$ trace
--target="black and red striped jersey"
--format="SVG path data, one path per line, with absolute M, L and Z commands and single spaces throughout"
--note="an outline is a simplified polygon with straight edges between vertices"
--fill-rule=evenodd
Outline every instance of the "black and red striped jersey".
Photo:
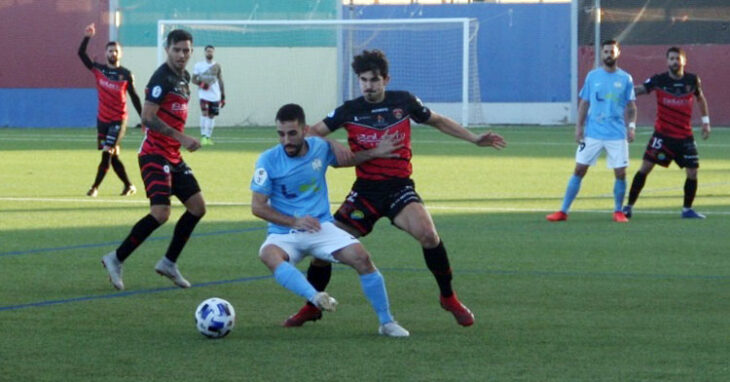
M 189 82 L 191 77 L 189 73 L 185 70 L 182 75 L 179 75 L 169 67 L 165 62 L 155 71 L 145 89 L 145 101 L 160 105 L 156 116 L 172 128 L 183 133 L 188 112 L 188 103 L 190 96 Z M 175 139 L 146 128 L 146 134 L 139 152 L 140 155 L 161 155 L 174 165 L 182 160 L 180 152 L 180 143 Z
M 695 96 L 702 96 L 701 82 L 697 74 L 685 73 L 682 78 L 676 79 L 671 77 L 668 71 L 653 76 L 644 82 L 644 86 L 648 92 L 655 91 L 657 102 L 657 115 L 655 123 L 655 131 L 663 135 L 680 139 L 691 137 L 692 133 L 691 118 Z
M 95 62 L 91 70 L 95 78 L 96 85 L 98 96 L 98 113 L 97 117 L 100 121 L 108 123 L 109 122 L 126 120 L 128 115 L 127 109 L 126 94 L 129 84 L 133 82 L 131 71 L 123 67 L 111 67 L 101 64 Z
M 431 111 L 416 97 L 407 91 L 386 91 L 384 100 L 379 103 L 369 103 L 362 97 L 347 101 L 327 116 L 323 121 L 329 130 L 333 131 L 341 127 L 347 130 L 349 147 L 354 152 L 371 149 L 377 145 L 385 134 L 397 134 L 404 146 L 396 151 L 399 157 L 391 158 L 378 158 L 362 163 L 356 167 L 356 174 L 359 179 L 379 181 L 400 178 L 409 178 L 412 173 L 411 159 L 412 155 L 411 146 L 411 119 L 418 123 L 426 122 L 431 117 Z
M 89 37 L 85 37 L 79 49 L 78 53 L 84 64 L 94 75 L 98 96 L 98 112 L 97 117 L 99 121 L 106 123 L 126 120 L 128 115 L 127 111 L 126 94 L 129 86 L 133 86 L 134 80 L 131 71 L 121 66 L 110 66 L 92 61 L 85 52 L 89 41 Z

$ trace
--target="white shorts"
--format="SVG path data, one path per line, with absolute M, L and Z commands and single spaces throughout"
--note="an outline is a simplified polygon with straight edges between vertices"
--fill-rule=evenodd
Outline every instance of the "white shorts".
M 612 169 L 619 168 L 628 167 L 629 163 L 628 143 L 625 139 L 615 140 L 600 140 L 586 137 L 581 145 L 579 145 L 576 152 L 576 162 L 580 164 L 589 165 L 595 165 L 600 154 L 605 149 L 607 156 L 607 167 Z
M 305 256 L 310 255 L 322 260 L 330 262 L 339 262 L 333 257 L 333 253 L 350 245 L 359 243 L 359 240 L 330 222 L 321 223 L 321 229 L 317 232 L 306 232 L 293 230 L 289 233 L 285 234 L 269 234 L 260 248 L 259 253 L 260 255 L 263 248 L 268 245 L 274 245 L 280 248 L 287 253 L 291 264 L 296 264 L 302 260 Z

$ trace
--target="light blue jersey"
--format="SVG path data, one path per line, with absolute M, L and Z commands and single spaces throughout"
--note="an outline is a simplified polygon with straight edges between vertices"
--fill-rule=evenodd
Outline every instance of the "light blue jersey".
M 590 103 L 585 126 L 584 136 L 602 140 L 611 140 L 626 139 L 626 125 L 624 115 L 626 104 L 636 99 L 631 75 L 619 68 L 614 72 L 608 72 L 603 68 L 597 68 L 588 73 L 584 85 L 579 94 L 580 98 Z
M 309 137 L 305 139 L 308 145 L 308 152 L 303 157 L 289 157 L 281 144 L 262 153 L 257 162 L 250 189 L 255 192 L 268 195 L 270 206 L 280 213 L 290 216 L 299 217 L 309 215 L 317 219 L 321 222 L 332 222 L 333 218 L 331 214 L 325 175 L 328 166 L 334 166 L 337 162 L 329 143 L 319 137 Z M 290 227 L 268 223 L 268 233 L 287 233 L 291 231 Z

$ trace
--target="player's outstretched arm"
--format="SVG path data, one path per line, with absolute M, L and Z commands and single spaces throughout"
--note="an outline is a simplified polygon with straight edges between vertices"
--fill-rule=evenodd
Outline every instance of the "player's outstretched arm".
M 157 115 L 160 106 L 151 102 L 145 102 L 142 112 L 142 124 L 151 130 L 166 136 L 168 136 L 178 140 L 183 147 L 192 152 L 200 148 L 200 142 L 196 139 L 181 132 L 171 127 L 161 120 Z
M 308 215 L 303 217 L 296 218 L 291 216 L 285 215 L 272 208 L 268 202 L 269 198 L 268 196 L 254 191 L 252 194 L 251 210 L 253 215 L 266 221 L 279 225 L 290 227 L 294 229 L 315 232 L 319 231 L 321 228 L 319 221 L 315 218 Z
M 492 147 L 496 149 L 500 149 L 506 147 L 506 142 L 502 136 L 496 133 L 490 132 L 481 135 L 477 135 L 465 128 L 455 121 L 450 118 L 432 111 L 430 118 L 425 123 L 439 130 L 444 133 L 471 143 L 481 147 Z
M 78 54 L 82 61 L 85 66 L 89 69 L 93 69 L 93 61 L 89 57 L 86 52 L 87 48 L 90 38 L 95 35 L 95 28 L 94 23 L 88 25 L 85 29 L 84 33 L 84 37 L 78 50 Z
M 642 84 L 635 86 L 634 89 L 635 95 L 641 95 L 648 94 L 648 91 L 646 87 Z

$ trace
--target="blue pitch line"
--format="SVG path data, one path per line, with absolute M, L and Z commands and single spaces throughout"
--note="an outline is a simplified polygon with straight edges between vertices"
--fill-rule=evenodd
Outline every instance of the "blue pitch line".
M 111 246 L 116 246 L 120 244 L 120 242 L 107 242 L 105 243 L 95 243 L 58 247 L 43 248 L 18 251 L 0 252 L 0 257 L 7 256 L 13 256 L 49 252 L 53 252 L 66 250 L 91 248 Z M 266 227 L 256 227 L 252 228 L 232 230 L 217 231 L 205 233 L 195 233 L 191 236 L 196 237 L 222 235 L 234 233 L 242 233 L 266 229 Z M 168 240 L 173 236 L 164 236 L 160 237 L 152 237 L 147 239 L 146 241 Z
M 644 278 L 661 279 L 706 280 L 730 280 L 730 276 L 716 275 L 685 275 L 657 274 L 594 272 L 588 272 L 582 273 L 578 272 L 528 271 L 496 270 L 466 270 L 454 272 L 458 274 L 482 274 L 518 276 L 525 275 L 529 276 L 552 277 L 631 278 L 638 279 Z M 166 287 L 162 288 L 148 289 L 115 293 L 106 295 L 96 295 L 56 300 L 52 300 L 16 305 L 0 306 L 0 312 L 5 311 L 70 303 L 83 301 L 98 300 L 164 292 L 181 289 L 177 287 Z M 191 288 L 196 288 L 219 285 L 257 281 L 272 278 L 272 274 L 264 276 L 254 276 L 228 280 L 213 281 L 192 285 Z M 425 272 L 425 268 L 386 268 L 380 270 L 386 272 Z M 332 271 L 340 271 L 349 268 L 337 264 Z
M 136 295 L 157 293 L 181 289 L 178 287 L 165 287 L 163 288 L 147 289 L 122 292 L 104 295 L 95 295 L 78 297 L 66 299 L 52 300 L 16 305 L 0 306 L 0 311 L 5 311 L 62 304 L 85 301 L 126 297 Z M 247 277 L 229 280 L 220 280 L 191 285 L 191 288 L 196 288 L 217 285 L 256 281 L 274 277 L 270 275 L 265 276 L 257 276 Z

